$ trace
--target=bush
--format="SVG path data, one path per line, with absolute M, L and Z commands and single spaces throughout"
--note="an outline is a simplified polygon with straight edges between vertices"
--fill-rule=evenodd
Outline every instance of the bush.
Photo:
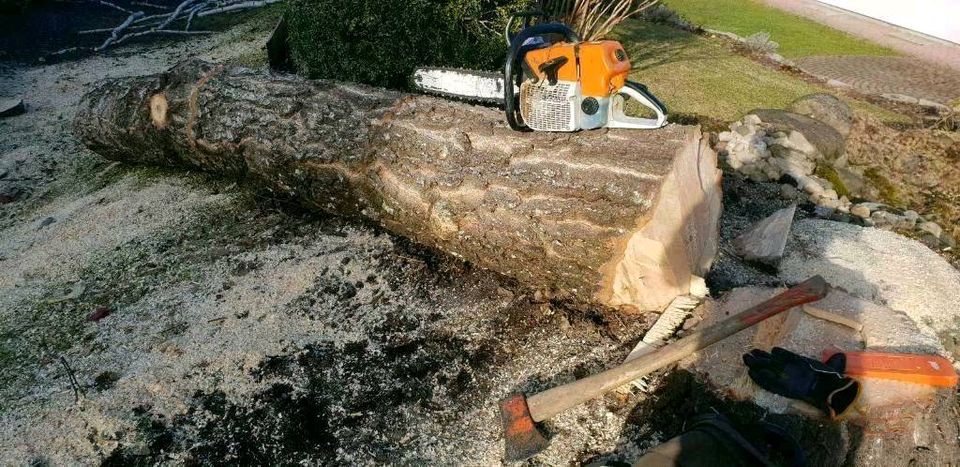
M 380 86 L 399 88 L 405 87 L 413 70 L 419 66 L 451 66 L 498 70 L 507 52 L 500 33 L 510 12 L 524 10 L 530 0 L 291 0 L 287 7 L 291 53 L 300 73 L 313 78 L 324 78 L 365 83 Z

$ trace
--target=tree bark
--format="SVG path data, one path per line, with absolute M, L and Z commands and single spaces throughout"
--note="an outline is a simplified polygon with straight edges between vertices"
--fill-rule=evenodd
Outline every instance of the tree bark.
M 715 155 L 697 127 L 671 125 L 656 131 L 603 130 L 565 134 L 513 132 L 504 124 L 500 110 L 356 85 L 318 81 L 190 61 L 158 75 L 105 81 L 86 96 L 75 121 L 75 132 L 89 148 L 110 159 L 144 164 L 185 164 L 208 171 L 253 176 L 277 191 L 295 196 L 311 206 L 333 213 L 370 218 L 393 232 L 558 295 L 579 302 L 648 310 L 660 309 L 677 295 L 687 294 L 692 276 L 706 274 L 716 251 L 721 196 Z

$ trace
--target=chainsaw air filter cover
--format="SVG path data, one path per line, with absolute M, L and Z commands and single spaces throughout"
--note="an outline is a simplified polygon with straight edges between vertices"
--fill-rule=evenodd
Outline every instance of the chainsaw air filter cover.
M 535 131 L 569 132 L 578 130 L 579 92 L 579 83 L 575 82 L 558 81 L 556 85 L 551 85 L 545 80 L 538 81 L 528 80 L 522 83 L 520 90 L 520 111 L 525 124 Z

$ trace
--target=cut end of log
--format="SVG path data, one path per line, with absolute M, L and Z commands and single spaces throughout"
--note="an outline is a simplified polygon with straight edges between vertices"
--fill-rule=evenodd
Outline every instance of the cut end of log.
M 155 128 L 160 129 L 164 129 L 167 125 L 168 102 L 166 97 L 163 92 L 152 95 L 149 102 L 150 110 L 151 120 Z

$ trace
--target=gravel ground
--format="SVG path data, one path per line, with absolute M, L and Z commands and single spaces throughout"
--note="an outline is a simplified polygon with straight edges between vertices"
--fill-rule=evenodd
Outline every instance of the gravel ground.
M 553 302 L 506 279 L 417 246 L 369 225 L 308 212 L 287 200 L 267 197 L 248 181 L 217 179 L 198 173 L 129 167 L 109 163 L 76 144 L 69 127 L 79 97 L 99 78 L 154 73 L 190 56 L 220 62 L 258 64 L 269 22 L 253 22 L 204 39 L 158 46 L 136 45 L 109 56 L 38 67 L 0 67 L 0 89 L 26 97 L 28 114 L 0 121 L 0 191 L 10 197 L 0 207 L 0 464 L 284 463 L 339 464 L 417 463 L 483 465 L 503 463 L 497 400 L 513 392 L 539 390 L 591 374 L 623 358 L 657 316 L 615 319 Z M 750 403 L 729 404 L 688 373 L 679 371 L 650 378 L 651 393 L 620 391 L 564 413 L 543 426 L 552 438 L 549 449 L 528 463 L 535 465 L 558 465 L 629 458 L 683 431 L 691 416 L 716 410 L 743 424 L 766 416 Z M 730 174 L 725 178 L 721 254 L 708 281 L 715 294 L 743 284 L 779 285 L 774 272 L 741 263 L 732 254 L 728 242 L 755 221 L 782 207 L 775 184 L 755 184 Z M 786 417 L 778 421 L 810 431 L 803 420 Z M 825 430 L 810 439 L 820 444 L 833 433 Z
M 265 25 L 254 23 L 194 42 L 126 48 L 114 55 L 38 67 L 0 68 L 0 89 L 25 96 L 29 113 L 0 121 L 0 190 L 9 195 L 0 213 L 0 463 L 284 462 L 337 463 L 425 462 L 481 464 L 500 463 L 502 451 L 496 401 L 513 391 L 540 389 L 587 375 L 622 357 L 649 325 L 650 317 L 607 323 L 604 318 L 546 301 L 502 278 L 423 249 L 367 225 L 309 213 L 290 202 L 266 198 L 250 183 L 110 164 L 76 144 L 69 125 L 81 94 L 100 78 L 157 72 L 188 56 L 235 64 L 261 60 Z M 627 446 L 645 446 L 664 435 L 650 433 L 638 440 L 620 439 L 629 415 L 641 394 L 623 394 L 569 411 L 546 425 L 554 440 L 537 463 L 562 464 L 599 456 Z

